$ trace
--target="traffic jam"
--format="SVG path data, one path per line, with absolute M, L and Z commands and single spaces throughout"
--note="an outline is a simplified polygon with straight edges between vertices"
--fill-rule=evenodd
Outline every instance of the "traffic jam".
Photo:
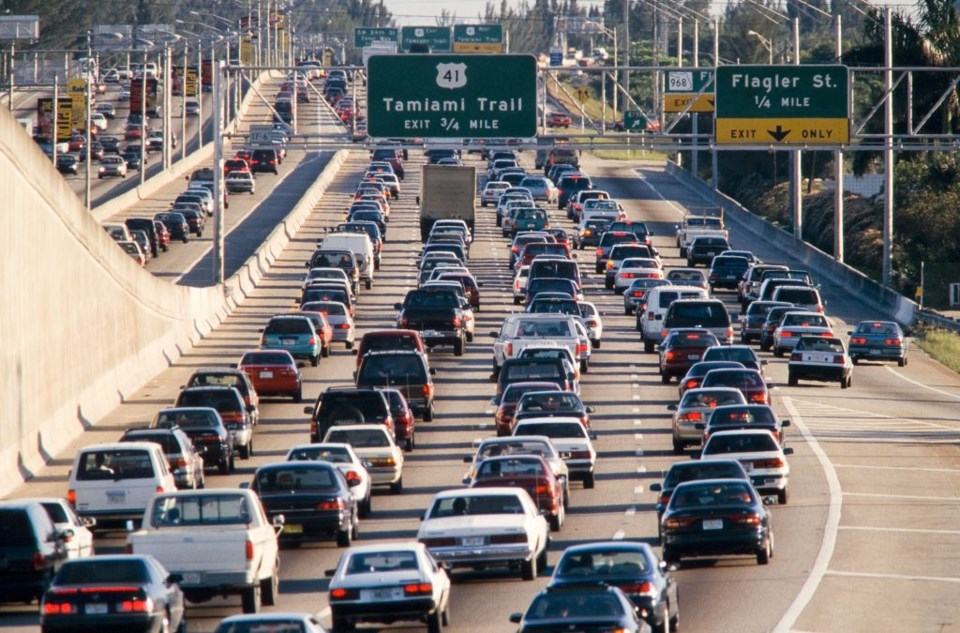
M 221 596 L 239 596 L 241 613 L 223 619 L 216 631 L 350 631 L 358 625 L 416 622 L 435 633 L 452 624 L 451 599 L 463 577 L 482 571 L 523 582 L 551 576 L 526 609 L 509 616 L 517 630 L 671 631 L 680 623 L 678 571 L 691 560 L 737 557 L 773 565 L 777 508 L 790 503 L 790 421 L 778 417 L 765 370 L 770 362 L 786 362 L 790 387 L 811 380 L 824 388 L 851 389 L 855 366 L 864 360 L 908 363 L 905 333 L 892 321 L 863 321 L 851 333 L 836 331 L 812 274 L 732 248 L 721 208 L 690 208 L 676 228 L 676 252 L 659 252 L 651 228 L 578 167 L 576 151 L 546 151 L 531 168 L 528 155 L 490 142 L 478 159 L 458 150 L 408 150 L 387 144 L 373 148 L 340 219 L 328 225 L 302 269 L 302 281 L 287 310 L 264 317 L 257 328 L 260 344 L 193 372 L 174 400 L 142 427 L 128 429 L 114 442 L 90 445 L 76 453 L 63 499 L 21 499 L 0 505 L 0 524 L 29 526 L 57 537 L 30 548 L 3 548 L 3 575 L 12 575 L 24 601 L 38 600 L 42 631 L 106 630 L 184 631 L 191 606 Z M 604 454 L 594 446 L 602 427 L 584 382 L 605 345 L 603 317 L 621 311 L 634 325 L 630 354 L 655 362 L 660 383 L 679 387 L 668 407 L 674 464 L 649 490 L 656 492 L 657 545 L 620 538 L 555 548 L 572 508 L 604 482 L 597 477 Z M 488 350 L 490 419 L 463 464 L 463 480 L 449 482 L 422 507 L 415 538 L 390 542 L 363 539 L 364 524 L 376 521 L 382 495 L 404 496 L 404 462 L 417 453 L 417 430 L 443 419 L 441 404 L 455 395 L 443 374 L 479 350 Z M 326 541 L 343 550 L 336 567 L 323 571 L 330 622 L 312 615 L 261 611 L 281 602 L 282 560 L 299 556 L 296 547 Z M 420 226 L 412 286 L 394 305 L 394 328 L 360 326 L 378 296 L 397 221 Z M 304 432 L 292 438 L 283 457 L 258 466 L 238 489 L 217 482 L 254 456 L 265 421 L 263 402 L 286 398 L 303 405 Z M 509 256 L 496 260 L 498 286 L 515 308 L 489 329 L 490 260 L 470 251 L 480 232 L 494 237 Z M 439 191 L 447 176 L 477 184 L 458 193 L 469 201 L 446 217 L 429 217 L 433 182 Z M 310 379 L 345 354 L 354 373 L 314 395 Z M 125 553 L 93 554 L 99 532 L 124 535 Z M 390 207 L 415 196 L 415 180 L 421 180 L 417 209 Z M 238 155 L 237 173 L 257 171 Z

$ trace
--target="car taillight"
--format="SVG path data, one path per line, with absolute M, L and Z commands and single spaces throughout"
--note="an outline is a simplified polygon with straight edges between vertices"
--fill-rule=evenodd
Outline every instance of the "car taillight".
M 793 336 L 793 333 L 789 331 L 781 331 L 781 338 L 789 338 Z
M 823 313 L 823 308 L 820 304 L 819 306 L 818 304 L 816 312 L 817 311 L 819 313 Z
M 751 403 L 768 404 L 768 397 L 766 391 L 761 393 L 755 393 L 751 395 L 750 399 Z
M 693 524 L 696 519 L 689 517 L 682 517 L 678 518 L 669 518 L 664 521 L 663 525 L 665 530 L 672 530 L 686 528 Z
M 527 543 L 527 536 L 523 533 L 517 533 L 515 534 L 507 534 L 493 535 L 489 537 L 489 543 L 494 544 Z
M 409 321 L 407 317 L 403 316 L 399 319 L 399 323 L 401 327 L 405 328 L 409 325 Z
M 693 423 L 702 421 L 702 413 L 694 411 L 695 412 L 691 412 L 683 413 L 678 416 L 678 421 L 695 422 Z
M 590 459 L 590 452 L 587 450 L 575 450 L 570 452 L 570 459 Z
M 614 261 L 612 260 L 607 260 L 606 265 L 606 269 L 609 270 L 613 269 L 614 265 Z
M 406 595 L 431 594 L 433 590 L 431 583 L 412 583 L 404 586 L 404 592 Z
M 550 488 L 546 485 L 537 485 L 535 489 L 535 494 L 540 495 L 546 495 L 550 493 Z
M 622 272 L 624 273 L 620 273 L 621 278 L 626 279 L 632 279 L 637 276 L 633 273 L 631 272 Z
M 587 344 L 585 343 L 578 343 L 577 348 L 577 356 L 581 355 L 586 354 L 587 350 Z
M 902 344 L 901 340 L 897 338 L 893 338 L 891 339 L 889 338 L 884 341 L 885 345 L 898 346 Z
M 620 585 L 617 585 L 622 591 L 628 594 L 653 596 L 656 592 L 653 583 L 644 581 L 646 582 L 632 583 L 628 583 Z
M 665 355 L 665 359 L 668 360 L 673 360 L 676 356 L 674 352 L 672 351 L 667 351 Z
M 514 352 L 513 347 L 513 343 L 507 343 L 505 347 L 505 355 L 508 357 L 512 357 Z
M 771 458 L 767 459 L 763 459 L 753 460 L 753 468 L 770 469 L 777 469 L 782 468 L 786 465 L 783 460 L 779 458 Z
M 68 602 L 47 602 L 45 601 L 42 606 L 42 611 L 43 615 L 65 615 L 78 614 L 78 607 Z
M 322 501 L 316 505 L 316 510 L 320 511 L 341 510 L 345 509 L 345 504 L 343 500 L 339 498 L 333 500 L 328 500 Z
M 246 540 L 245 545 L 245 554 L 246 560 L 250 561 L 254 560 L 255 553 L 255 549 L 254 544 L 251 540 Z
M 601 257 L 604 255 L 604 251 L 603 248 L 597 248 L 596 253 L 597 257 Z
M 350 327 L 351 327 L 349 323 L 342 323 L 337 326 L 340 329 L 350 329 Z
M 841 364 L 841 365 L 845 364 L 845 358 L 841 355 L 835 356 L 833 363 L 835 364 Z
M 153 613 L 153 601 L 151 597 L 127 600 L 117 603 L 117 611 L 123 613 Z
M 423 395 L 428 398 L 432 396 L 433 392 L 433 386 L 429 384 L 425 384 L 422 389 Z
M 336 588 L 331 590 L 329 595 L 332 600 L 342 600 L 346 599 L 355 598 L 358 592 L 352 590 L 348 590 L 343 588 Z
M 585 229 L 582 234 L 584 237 L 589 236 L 593 234 L 591 230 L 587 229 Z
M 426 548 L 435 547 L 451 547 L 456 545 L 456 539 L 451 537 L 444 537 L 440 538 L 428 538 L 420 539 L 420 541 Z
M 689 379 L 683 383 L 684 390 L 694 389 L 698 385 L 699 381 L 696 379 Z
M 181 457 L 176 459 L 174 464 L 173 464 L 175 468 L 184 468 L 187 466 L 187 462 L 185 458 Z
M 744 525 L 749 525 L 758 526 L 762 523 L 759 515 L 755 513 L 749 513 L 751 514 L 742 515 L 737 517 L 737 522 Z
M 33 569 L 36 571 L 40 571 L 44 569 L 46 565 L 46 559 L 42 552 L 34 552 L 32 559 Z
M 802 359 L 802 354 L 798 352 L 794 353 L 792 353 L 789 360 L 794 361 L 801 361 Z
M 731 327 L 727 327 L 726 332 L 726 338 L 728 341 L 733 339 L 733 328 Z
M 664 330 L 661 330 L 661 335 L 663 339 L 666 339 L 668 332 L 666 329 L 662 329 Z
M 672 493 L 666 492 L 662 492 L 659 497 L 657 503 L 665 506 L 669 501 Z
M 850 340 L 851 344 L 865 344 L 867 343 L 867 339 L 862 337 L 855 337 Z
M 76 491 L 73 489 L 69 489 L 66 498 L 69 504 L 74 507 L 76 506 Z
M 456 328 L 462 327 L 462 319 L 459 317 L 454 317 L 452 321 L 452 326 Z

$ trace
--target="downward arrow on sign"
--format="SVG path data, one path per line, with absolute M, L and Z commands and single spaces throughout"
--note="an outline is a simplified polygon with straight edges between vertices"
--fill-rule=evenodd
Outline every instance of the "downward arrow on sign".
M 770 134 L 777 142 L 781 142 L 790 134 L 791 130 L 783 130 L 781 125 L 779 123 L 775 130 L 768 130 L 768 134 Z

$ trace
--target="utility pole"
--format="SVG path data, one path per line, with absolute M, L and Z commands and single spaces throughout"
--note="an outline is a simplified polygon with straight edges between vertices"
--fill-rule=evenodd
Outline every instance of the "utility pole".
M 835 196 L 834 241 L 834 254 L 835 260 L 842 263 L 844 259 L 844 156 L 842 149 L 834 152 L 835 174 Z M 835 19 L 835 26 L 836 64 L 842 63 L 842 16 L 838 13 Z M 844 96 L 849 100 L 849 94 Z
M 625 67 L 630 67 L 630 61 L 630 0 L 623 0 L 623 8 L 624 37 L 623 39 L 625 51 L 621 61 Z M 621 83 L 626 96 L 622 110 L 626 110 L 629 106 L 629 71 L 625 69 L 623 71 Z M 654 91 L 655 105 L 656 103 L 657 93 L 655 87 Z M 656 111 L 656 104 L 653 109 Z
M 790 151 L 791 161 L 791 196 L 793 220 L 793 231 L 795 239 L 803 240 L 802 195 L 802 153 L 800 149 Z M 800 65 L 799 46 L 799 19 L 794 17 L 793 22 L 794 46 L 794 65 Z
M 86 131 L 85 148 L 85 177 L 84 198 L 86 210 L 89 212 L 91 208 L 91 145 L 92 141 L 91 134 L 91 122 L 92 117 L 91 106 L 91 60 L 92 56 L 91 49 L 91 31 L 87 30 L 86 38 L 87 50 L 87 62 L 85 104 L 85 127 Z M 12 92 L 11 94 L 11 104 L 12 102 Z
M 884 195 L 882 284 L 889 288 L 891 281 L 894 195 L 893 186 L 894 153 L 893 146 L 893 74 L 892 15 L 889 5 L 885 10 L 885 38 L 884 79 L 886 99 L 884 109 Z

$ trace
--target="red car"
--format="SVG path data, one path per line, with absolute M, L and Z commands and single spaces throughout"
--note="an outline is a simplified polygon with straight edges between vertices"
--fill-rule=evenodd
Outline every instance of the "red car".
M 701 328 L 678 328 L 669 331 L 660 347 L 659 354 L 659 371 L 662 383 L 666 384 L 670 382 L 671 376 L 679 378 L 685 375 L 693 364 L 699 362 L 706 348 L 719 345 L 718 338 L 708 330 Z
M 313 323 L 315 329 L 321 340 L 321 357 L 329 357 L 333 340 L 333 328 L 326 317 L 326 313 L 317 311 L 303 310 L 293 312 L 296 314 L 302 314 L 309 317 Z
M 237 367 L 247 374 L 253 384 L 256 391 L 260 396 L 273 395 L 280 395 L 291 396 L 295 402 L 302 402 L 302 377 L 300 369 L 304 363 L 297 363 L 289 352 L 285 350 L 252 350 L 245 353 Z
M 234 154 L 234 159 L 244 160 L 249 165 L 253 153 L 249 150 L 239 150 Z
M 510 455 L 485 458 L 477 467 L 472 483 L 470 488 L 489 487 L 517 487 L 525 489 L 548 520 L 552 531 L 559 531 L 564 523 L 565 513 L 563 505 L 563 486 L 544 459 L 538 455 Z
M 243 172 L 250 173 L 249 163 L 246 160 L 239 158 L 224 161 L 224 174 L 225 176 L 233 172 Z
M 734 361 L 701 361 L 692 365 L 688 372 L 680 379 L 679 394 L 681 398 L 687 390 L 701 387 L 704 378 L 707 372 L 716 369 L 730 369 L 743 368 L 744 364 Z
M 366 332 L 361 339 L 355 351 L 356 363 L 358 369 L 363 358 L 367 353 L 372 351 L 415 350 L 426 355 L 427 351 L 418 331 L 406 329 L 386 329 Z
M 546 127 L 570 127 L 572 124 L 572 117 L 566 113 L 556 112 L 549 112 L 546 116 Z
M 415 417 L 400 389 L 390 388 L 380 388 L 387 398 L 394 424 L 395 439 L 398 444 L 402 445 L 405 451 L 412 451 L 415 447 Z
M 762 375 L 757 370 L 745 368 L 727 368 L 725 369 L 715 369 L 708 372 L 702 382 L 702 387 L 728 387 L 737 389 L 742 392 L 748 403 L 769 405 L 771 401 L 768 389 Z
M 520 399 L 525 393 L 537 391 L 560 391 L 561 389 L 556 383 L 543 381 L 527 381 L 513 383 L 506 387 L 500 400 L 495 416 L 495 424 L 497 436 L 506 436 L 511 435 L 513 428 L 513 420 L 517 405 Z M 491 402 L 496 405 L 496 398 Z
M 169 231 L 163 223 L 158 221 L 154 221 L 155 230 L 157 234 L 158 250 L 165 252 L 168 250 L 170 244 L 171 238 Z

